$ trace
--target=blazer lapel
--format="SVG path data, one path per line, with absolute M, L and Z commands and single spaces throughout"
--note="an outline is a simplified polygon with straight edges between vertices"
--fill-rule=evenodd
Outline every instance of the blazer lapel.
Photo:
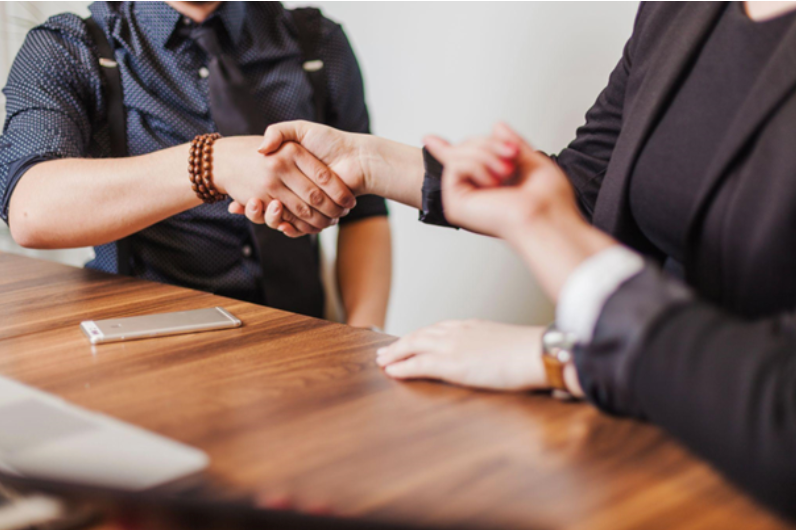
M 697 192 L 697 199 L 690 216 L 686 241 L 687 245 L 686 264 L 690 263 L 700 226 L 713 194 L 745 146 L 763 126 L 782 102 L 796 90 L 796 22 L 794 22 L 771 58 L 766 65 L 739 109 L 708 168 L 706 178 Z
M 594 225 L 615 236 L 626 243 L 632 243 L 633 222 L 627 204 L 627 190 L 630 177 L 640 150 L 685 71 L 700 49 L 721 14 L 728 5 L 724 2 L 689 2 L 670 23 L 667 33 L 658 46 L 648 67 L 648 71 L 633 102 L 624 111 L 625 123 L 612 155 L 611 165 L 603 182 L 593 218 Z

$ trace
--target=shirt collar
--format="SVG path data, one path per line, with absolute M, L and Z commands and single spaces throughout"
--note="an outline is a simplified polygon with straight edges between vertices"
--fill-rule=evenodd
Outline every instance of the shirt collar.
M 164 2 L 135 2 L 134 7 L 137 17 L 154 43 L 164 47 L 177 30 L 185 17 Z M 237 45 L 243 33 L 243 27 L 246 20 L 246 9 L 245 2 L 222 2 L 218 8 L 207 20 L 218 16 L 232 40 L 233 44 Z
M 234 45 L 238 44 L 243 33 L 243 27 L 246 20 L 246 3 L 238 1 L 222 2 L 222 3 L 213 15 L 220 18 Z

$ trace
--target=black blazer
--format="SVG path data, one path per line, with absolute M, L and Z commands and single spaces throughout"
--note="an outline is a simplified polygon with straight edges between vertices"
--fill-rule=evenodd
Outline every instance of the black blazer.
M 796 24 L 791 27 L 742 106 L 711 164 L 705 183 L 698 191 L 698 207 L 688 212 L 689 225 L 684 264 L 686 283 L 663 273 L 654 263 L 666 259 L 642 234 L 630 211 L 628 189 L 637 155 L 727 3 L 707 2 L 643 3 L 623 56 L 572 143 L 555 158 L 573 184 L 584 215 L 599 228 L 650 257 L 650 264 L 642 273 L 624 284 L 608 301 L 598 321 L 593 342 L 576 350 L 576 366 L 589 399 L 604 410 L 651 420 L 659 424 L 755 496 L 789 516 L 796 517 L 796 317 L 793 312 L 796 302 Z M 438 179 L 439 170 L 428 155 L 422 221 L 440 224 L 444 222 Z M 723 225 L 708 233 L 703 222 L 716 191 L 730 179 L 735 179 L 736 198 L 724 215 Z
M 685 248 L 685 273 L 690 289 L 652 266 L 626 284 L 607 302 L 597 326 L 594 341 L 576 353 L 579 374 L 590 399 L 605 410 L 646 418 L 662 426 L 759 498 L 792 517 L 796 516 L 796 319 L 792 313 L 796 302 L 796 25 L 792 26 L 741 107 L 711 163 L 705 184 L 698 190 L 698 207 L 688 212 L 689 228 Z M 648 3 L 641 7 L 632 36 L 622 58 L 573 143 L 556 158 L 576 189 L 583 210 L 594 225 L 659 262 L 663 257 L 642 234 L 629 210 L 628 189 L 636 158 L 672 94 L 726 5 L 720 2 Z M 716 191 L 730 179 L 735 179 L 736 198 L 724 215 L 723 226 L 707 229 L 703 221 Z

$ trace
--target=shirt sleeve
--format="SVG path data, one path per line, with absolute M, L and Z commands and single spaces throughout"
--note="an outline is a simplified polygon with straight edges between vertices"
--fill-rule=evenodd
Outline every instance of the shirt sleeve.
M 96 107 L 97 98 L 101 92 L 101 83 L 83 20 L 75 15 L 58 15 L 30 31 L 13 63 L 4 92 L 6 99 L 6 118 L 0 142 L 0 218 L 7 222 L 10 198 L 18 182 L 34 164 L 51 159 L 85 156 L 91 139 L 91 109 Z
M 621 285 L 640 272 L 644 266 L 644 261 L 640 255 L 620 245 L 616 245 L 602 251 L 583 262 L 567 279 L 561 291 L 556 312 L 556 324 L 559 329 L 572 333 L 577 337 L 578 342 L 587 343 L 591 340 L 595 326 L 606 302 Z
M 370 124 L 369 115 L 365 99 L 364 86 L 358 62 L 346 34 L 340 25 L 325 19 L 327 35 L 322 46 L 327 72 L 331 104 L 329 125 L 344 131 L 360 133 L 370 133 Z M 340 220 L 341 225 L 371 217 L 388 215 L 388 210 L 384 199 L 373 195 L 365 195 L 357 198 L 357 206 L 352 209 L 349 215 Z

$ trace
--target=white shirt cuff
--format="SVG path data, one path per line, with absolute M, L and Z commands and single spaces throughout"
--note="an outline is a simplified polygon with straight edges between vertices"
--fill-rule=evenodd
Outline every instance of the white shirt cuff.
M 644 266 L 644 261 L 640 255 L 620 245 L 616 245 L 591 256 L 575 269 L 566 280 L 559 297 L 559 301 L 556 311 L 556 325 L 561 330 L 575 334 L 579 343 L 588 343 L 591 339 L 598 319 L 605 303 L 616 290 L 626 281 L 640 272 Z

